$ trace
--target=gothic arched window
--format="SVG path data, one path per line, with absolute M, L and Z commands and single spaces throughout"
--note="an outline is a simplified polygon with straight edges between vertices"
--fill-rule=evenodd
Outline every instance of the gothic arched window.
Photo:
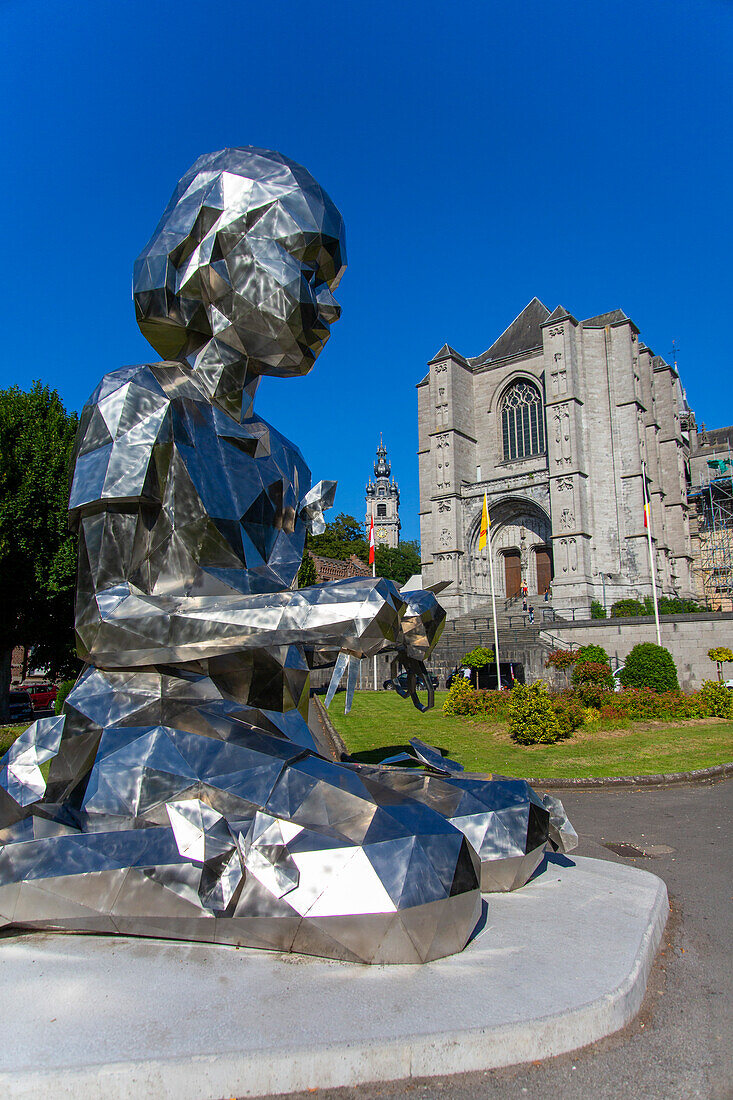
M 527 381 L 517 381 L 507 391 L 502 402 L 502 428 L 504 461 L 545 453 L 545 444 L 544 414 L 541 394 L 537 388 Z

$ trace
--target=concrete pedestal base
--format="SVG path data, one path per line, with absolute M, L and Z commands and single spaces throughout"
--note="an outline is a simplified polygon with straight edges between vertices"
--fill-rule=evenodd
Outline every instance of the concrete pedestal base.
M 513 895 L 489 895 L 485 928 L 462 954 L 422 966 L 371 967 L 225 947 L 139 939 L 38 933 L 0 939 L 0 1002 L 3 1006 L 3 1040 L 0 1046 L 0 1096 L 72 1098 L 210 1100 L 490 1068 L 551 1056 L 589 1043 L 624 1026 L 638 1010 L 668 912 L 666 888 L 659 878 L 635 868 L 584 858 L 550 863 L 535 880 Z

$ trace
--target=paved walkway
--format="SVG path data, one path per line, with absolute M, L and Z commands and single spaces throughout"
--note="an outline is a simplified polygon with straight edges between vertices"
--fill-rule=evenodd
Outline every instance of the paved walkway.
M 546 1100 L 730 1100 L 733 1095 L 733 1011 L 732 922 L 733 868 L 731 825 L 733 818 L 733 780 L 724 780 L 710 785 L 655 789 L 566 792 L 562 797 L 582 840 L 577 854 L 623 862 L 653 871 L 667 883 L 673 910 L 661 953 L 650 978 L 646 1000 L 639 1016 L 623 1031 L 577 1052 L 539 1063 L 480 1073 L 292 1094 L 292 1100 L 371 1100 L 378 1098 L 417 1097 L 432 1100 L 490 1100 L 510 1098 Z M 622 859 L 603 845 L 621 841 L 652 853 L 651 858 Z

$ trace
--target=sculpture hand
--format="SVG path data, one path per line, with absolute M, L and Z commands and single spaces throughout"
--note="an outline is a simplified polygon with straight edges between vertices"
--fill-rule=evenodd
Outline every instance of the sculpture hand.
M 407 606 L 401 625 L 401 637 L 397 652 L 423 663 L 431 654 L 438 642 L 446 620 L 446 613 L 432 592 L 424 590 L 401 593 L 402 599 L 406 602 Z

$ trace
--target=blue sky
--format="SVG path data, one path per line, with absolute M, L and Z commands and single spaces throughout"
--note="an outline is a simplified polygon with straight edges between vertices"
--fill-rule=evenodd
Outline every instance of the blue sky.
M 347 222 L 349 268 L 337 293 L 344 312 L 312 374 L 302 381 L 263 380 L 257 409 L 300 446 L 315 475 L 339 479 L 336 508 L 363 517 L 363 490 L 382 430 L 402 493 L 403 538 L 418 537 L 416 384 L 444 341 L 470 356 L 484 350 L 534 295 L 581 318 L 621 306 L 636 321 L 647 344 L 669 359 L 674 339 L 690 404 L 709 427 L 733 423 L 731 332 L 731 241 L 733 4 L 727 0 L 532 0 L 436 3 L 345 0 L 200 3 L 181 0 L 47 2 L 0 0 L 0 97 L 4 107 L 0 209 L 4 212 L 1 282 L 4 313 L 0 387 L 42 379 L 59 390 L 68 407 L 79 409 L 103 372 L 156 357 L 137 330 L 131 300 L 131 268 L 180 176 L 199 154 L 229 145 L 255 144 L 280 150 L 308 167 L 336 201 Z

